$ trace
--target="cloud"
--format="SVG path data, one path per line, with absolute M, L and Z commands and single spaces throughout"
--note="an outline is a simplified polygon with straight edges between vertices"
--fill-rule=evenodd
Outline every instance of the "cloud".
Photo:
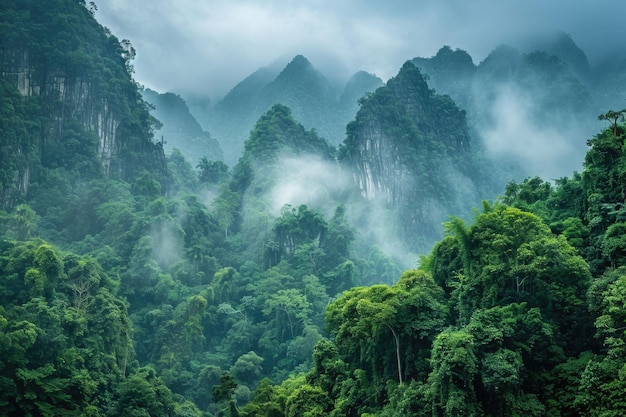
M 283 206 L 289 204 L 295 207 L 304 204 L 310 207 L 322 210 L 324 215 L 328 218 L 332 217 L 334 210 L 340 202 L 339 196 L 348 192 L 353 185 L 349 174 L 341 170 L 338 165 L 324 160 L 316 156 L 308 155 L 307 156 L 291 157 L 282 158 L 279 164 L 280 172 L 285 174 L 279 177 L 269 193 L 269 205 L 273 216 L 279 216 Z
M 523 163 L 527 175 L 538 175 L 543 178 L 550 179 L 556 179 L 575 171 L 580 171 L 582 167 L 581 142 L 583 144 L 586 130 L 574 122 L 568 123 L 541 125 L 533 120 L 533 113 L 534 102 L 527 94 L 518 87 L 510 85 L 503 85 L 496 89 L 496 97 L 489 111 L 493 123 L 482 132 L 482 138 L 487 149 L 497 158 L 503 156 L 519 158 Z
M 344 79 L 358 70 L 372 72 L 386 80 L 395 74 L 403 62 L 416 56 L 433 56 L 443 44 L 467 50 L 478 62 L 500 43 L 511 43 L 520 38 L 544 31 L 562 30 L 571 34 L 576 42 L 593 58 L 601 56 L 609 47 L 617 47 L 616 40 L 625 39 L 626 28 L 621 22 L 626 6 L 621 0 L 600 0 L 588 2 L 529 0 L 514 2 L 495 0 L 462 1 L 458 0 L 399 0 L 388 2 L 369 0 L 299 0 L 213 0 L 209 1 L 185 0 L 99 0 L 96 18 L 119 38 L 129 38 L 137 50 L 136 77 L 139 82 L 160 92 L 173 91 L 181 93 L 203 91 L 214 97 L 219 97 L 256 69 L 270 64 L 279 57 L 302 54 L 323 71 Z
M 396 263 L 404 268 L 415 267 L 419 255 L 408 250 L 398 237 L 398 226 L 397 215 L 384 197 L 369 200 L 362 197 L 355 184 L 350 173 L 334 163 L 326 161 L 314 155 L 288 156 L 281 158 L 278 164 L 282 175 L 278 177 L 268 196 L 268 206 L 272 215 L 278 217 L 283 207 L 287 204 L 296 207 L 303 204 L 322 213 L 327 221 L 331 219 L 338 205 L 344 205 L 349 223 L 357 230 L 363 244 L 368 247 L 376 245 L 393 258 Z

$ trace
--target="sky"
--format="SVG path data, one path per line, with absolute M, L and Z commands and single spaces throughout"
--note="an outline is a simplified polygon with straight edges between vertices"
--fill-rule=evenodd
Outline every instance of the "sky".
M 295 55 L 302 54 L 329 78 L 344 81 L 356 71 L 363 70 L 377 75 L 385 81 L 396 74 L 404 61 L 418 56 L 431 57 L 444 45 L 466 50 L 477 64 L 501 43 L 517 46 L 521 40 L 538 34 L 561 30 L 569 34 L 588 56 L 592 64 L 613 48 L 624 48 L 626 44 L 626 26 L 622 23 L 626 12 L 626 0 L 296 0 L 96 0 L 96 19 L 120 39 L 129 39 L 137 52 L 134 62 L 135 78 L 140 84 L 160 92 L 205 95 L 217 100 L 255 70 L 277 62 L 286 63 Z

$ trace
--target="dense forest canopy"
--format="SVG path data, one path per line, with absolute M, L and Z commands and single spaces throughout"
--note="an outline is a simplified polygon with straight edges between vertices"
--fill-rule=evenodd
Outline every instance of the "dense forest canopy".
M 465 110 L 456 103 L 472 103 L 466 84 L 478 77 L 515 75 L 517 82 L 534 86 L 528 73 L 545 75 L 556 90 L 584 100 L 586 92 L 564 67 L 591 77 L 576 47 L 564 50 L 570 61 L 549 50 L 523 56 L 502 46 L 477 68 L 465 53 L 444 47 L 433 59 L 406 62 L 383 87 L 371 74 L 358 73 L 332 101 L 323 77 L 300 55 L 278 74 L 261 72 L 234 91 L 218 112 L 237 109 L 237 94 L 264 91 L 256 100 L 283 99 L 263 106 L 231 167 L 220 158 L 220 146 L 199 125 L 181 96 L 143 90 L 133 79 L 131 43 L 117 38 L 94 19 L 95 4 L 74 0 L 4 1 L 0 10 L 0 412 L 7 416 L 503 416 L 623 416 L 626 412 L 626 159 L 624 110 L 605 108 L 592 121 L 605 124 L 589 140 L 582 171 L 551 181 L 536 176 L 510 182 L 500 161 L 490 160 L 475 135 L 476 107 Z M 341 144 L 312 126 L 314 118 L 301 122 L 302 106 L 281 86 L 290 85 L 320 108 L 320 119 L 343 120 L 354 109 Z M 407 269 L 388 242 L 408 245 L 413 257 Z M 164 146 L 166 139 L 180 140 L 180 148 Z M 449 93 L 443 96 L 431 88 L 432 82 Z

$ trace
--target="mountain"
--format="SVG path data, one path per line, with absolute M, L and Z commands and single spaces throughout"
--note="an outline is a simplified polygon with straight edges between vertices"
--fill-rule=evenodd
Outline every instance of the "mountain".
M 361 100 L 361 106 L 355 120 L 347 126 L 347 137 L 339 151 L 339 160 L 350 170 L 364 197 L 369 200 L 381 200 L 395 216 L 389 225 L 395 235 L 414 251 L 423 249 L 441 234 L 440 226 L 449 214 L 463 215 L 479 202 L 480 196 L 490 195 L 486 186 L 486 174 L 487 164 L 478 157 L 477 149 L 470 136 L 465 114 L 448 96 L 437 95 L 429 87 L 419 69 L 410 62 L 406 62 L 397 75 L 372 94 Z
M 442 47 L 435 56 L 430 58 L 415 58 L 411 61 L 428 77 L 429 83 L 439 93 L 449 95 L 466 109 L 472 122 L 478 124 L 484 122 L 488 116 L 484 109 L 490 109 L 503 87 L 519 89 L 533 102 L 535 118 L 547 119 L 557 117 L 565 117 L 564 113 L 581 113 L 590 110 L 590 92 L 587 84 L 576 75 L 580 72 L 588 71 L 588 63 L 584 54 L 573 42 L 571 37 L 563 35 L 568 42 L 559 49 L 557 43 L 551 43 L 552 48 L 536 49 L 523 53 L 517 49 L 506 45 L 501 45 L 494 49 L 479 65 L 474 65 L 471 56 L 461 49 L 453 50 L 447 46 Z M 567 62 L 579 62 L 576 66 Z M 558 55 L 549 51 L 557 51 Z
M 318 133 L 332 144 L 337 145 L 343 140 L 345 133 L 345 126 L 356 114 L 356 101 L 364 94 L 382 85 L 382 81 L 373 75 L 364 73 L 353 76 L 343 88 L 337 86 L 318 70 L 303 55 L 298 55 L 283 68 L 278 70 L 275 66 L 259 69 L 238 84 L 221 100 L 215 106 L 211 112 L 206 111 L 204 116 L 196 116 L 206 129 L 213 133 L 224 151 L 224 158 L 227 163 L 233 165 L 242 154 L 243 145 L 256 121 L 275 104 L 282 104 L 290 108 L 294 116 L 298 120 L 308 129 L 315 128 Z
M 144 100 L 155 107 L 150 113 L 163 124 L 154 134 L 156 138 L 162 142 L 165 153 L 169 154 L 176 147 L 194 167 L 198 162 L 203 156 L 212 161 L 223 160 L 223 154 L 218 142 L 208 132 L 204 131 L 191 113 L 185 101 L 182 97 L 172 93 L 160 93 L 146 88 L 143 92 Z
M 259 118 L 246 141 L 242 156 L 233 170 L 233 178 L 230 188 L 239 191 L 242 204 L 245 208 L 241 216 L 241 229 L 244 234 L 256 230 L 256 225 L 264 222 L 267 218 L 278 215 L 285 204 L 296 205 L 309 203 L 317 209 L 320 201 L 314 198 L 317 193 L 323 194 L 322 204 L 328 204 L 332 199 L 328 190 L 320 191 L 325 185 L 322 170 L 331 170 L 335 164 L 335 148 L 313 130 L 308 130 L 292 116 L 291 109 L 281 104 L 276 104 Z M 246 238 L 246 247 L 253 248 L 264 245 L 258 241 L 260 236 L 250 235 Z
M 626 96 L 626 56 L 614 56 L 598 65 L 593 72 L 594 81 L 593 83 L 597 97 L 596 102 L 603 107 L 598 112 L 603 113 L 608 109 L 620 110 L 626 107 L 624 100 Z
M 562 176 L 579 169 L 585 150 L 583 138 L 598 129 L 596 117 L 604 106 L 599 100 L 599 94 L 589 82 L 588 63 L 586 57 L 569 36 L 563 35 L 535 45 L 541 48 L 524 52 L 507 45 L 499 45 L 479 65 L 474 65 L 470 56 L 464 51 L 443 46 L 433 58 L 415 58 L 411 61 L 427 75 L 430 84 L 438 93 L 450 95 L 467 113 L 468 121 L 472 134 L 493 158 L 503 160 L 520 168 L 519 175 L 539 174 L 552 177 Z
M 587 57 L 583 50 L 578 46 L 570 35 L 562 31 L 559 31 L 542 36 L 538 36 L 528 42 L 524 49 L 527 51 L 544 51 L 559 58 L 564 63 L 568 66 L 570 70 L 577 78 L 586 83 L 590 81 L 591 73 L 591 68 Z
M 161 145 L 153 140 L 152 134 L 155 123 L 131 76 L 134 50 L 128 41 L 120 41 L 96 22 L 90 10 L 81 2 L 58 1 L 51 2 L 21 1 L 4 1 L 0 18 L 0 83 L 3 119 L 10 121 L 2 126 L 2 137 L 0 176 L 0 197 L 3 206 L 10 206 L 21 200 L 30 189 L 30 184 L 44 185 L 51 170 L 75 171 L 85 178 L 97 177 L 102 175 L 130 179 L 145 171 L 151 171 L 162 183 L 166 178 L 165 159 Z
M 551 52 L 499 48 L 477 67 L 463 51 L 443 50 L 430 68 L 431 80 L 409 61 L 384 87 L 370 74 L 357 73 L 344 88 L 323 89 L 325 79 L 303 58 L 238 90 L 246 97 L 279 97 L 291 87 L 309 101 L 330 94 L 354 113 L 339 151 L 314 128 L 305 127 L 285 104 L 274 104 L 252 122 L 238 162 L 231 170 L 221 161 L 200 160 L 196 170 L 177 150 L 164 157 L 163 142 L 152 138 L 159 125 L 132 78 L 132 46 L 119 41 L 93 19 L 96 5 L 80 0 L 3 1 L 0 10 L 0 256 L 0 416 L 38 416 L 422 416 L 431 415 L 626 416 L 625 344 L 626 294 L 626 160 L 624 110 L 602 112 L 604 129 L 585 142 L 589 148 L 582 173 L 546 182 L 539 177 L 503 184 L 516 174 L 509 160 L 499 170 L 483 156 L 494 138 L 536 153 L 535 161 L 560 137 L 582 135 L 565 115 L 577 118 L 582 86 L 619 104 L 625 63 L 615 60 L 603 69 L 603 83 L 594 68 L 591 85 L 580 82 L 566 62 Z M 153 93 L 163 112 L 163 129 L 179 129 L 185 138 L 204 135 L 179 96 Z M 465 94 L 468 113 L 449 96 L 438 94 L 429 81 Z M 410 252 L 405 273 L 399 267 L 398 241 Z M 506 194 L 473 210 L 480 199 L 496 196 L 491 183 Z M 208 108 L 211 104 L 200 97 L 193 101 L 193 109 Z M 232 95 L 233 124 L 238 99 Z M 335 106 L 337 120 L 348 116 Z
M 443 94 L 447 94 L 455 100 L 455 102 L 463 108 L 467 108 L 468 100 L 469 83 L 473 78 L 477 69 L 470 55 L 466 52 L 460 49 L 453 50 L 448 46 L 443 46 L 433 58 L 415 58 L 411 61 L 426 75 L 430 87 Z

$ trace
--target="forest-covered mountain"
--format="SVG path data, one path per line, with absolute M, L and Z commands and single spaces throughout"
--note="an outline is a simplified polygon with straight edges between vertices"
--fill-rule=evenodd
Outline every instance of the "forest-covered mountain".
M 3 129 L 2 154 L 3 168 L 0 180 L 0 190 L 3 207 L 10 207 L 30 191 L 29 185 L 36 184 L 42 188 L 53 187 L 53 171 L 75 172 L 77 176 L 93 178 L 104 175 L 131 180 L 145 170 L 165 181 L 165 161 L 160 144 L 153 141 L 152 134 L 155 121 L 150 115 L 131 76 L 132 68 L 130 62 L 135 53 L 129 41 L 120 41 L 94 21 L 90 11 L 84 7 L 77 9 L 75 2 L 57 2 L 52 5 L 35 2 L 9 2 L 3 6 L 1 33 L 0 67 L 2 95 Z
M 420 71 L 411 62 L 406 62 L 395 77 L 389 80 L 387 84 L 360 100 L 360 108 L 354 121 L 347 125 L 347 136 L 340 150 L 339 159 L 350 171 L 366 200 L 377 200 L 388 207 L 396 219 L 390 218 L 385 227 L 394 227 L 393 234 L 397 240 L 404 242 L 411 251 L 426 250 L 440 236 L 442 224 L 450 214 L 463 215 L 479 204 L 481 197 L 492 194 L 487 173 L 490 169 L 490 162 L 480 156 L 480 146 L 472 143 L 464 111 L 459 109 L 449 97 L 437 95 L 428 86 Z
M 580 168 L 586 149 L 583 140 L 601 128 L 595 117 L 606 109 L 622 105 L 615 101 L 615 90 L 607 94 L 606 84 L 619 85 L 613 81 L 618 75 L 614 68 L 606 75 L 607 65 L 591 69 L 585 54 L 566 33 L 558 33 L 531 41 L 522 50 L 506 45 L 497 46 L 483 61 L 476 65 L 466 51 L 443 46 L 434 57 L 426 58 L 415 58 L 411 61 L 428 77 L 429 85 L 441 94 L 450 95 L 467 114 L 472 136 L 483 142 L 486 149 L 498 159 L 508 159 L 519 166 L 524 175 L 544 174 L 554 178 Z
M 473 135 L 476 121 L 448 96 L 438 95 L 425 73 L 408 61 L 388 83 L 360 99 L 339 149 L 285 104 L 272 104 L 253 120 L 233 169 L 208 155 L 192 162 L 176 149 L 167 155 L 154 133 L 159 126 L 132 75 L 132 47 L 128 41 L 120 41 L 94 19 L 94 5 L 72 0 L 5 1 L 0 9 L 0 128 L 2 205 L 0 209 L 0 415 L 13 416 L 459 416 L 623 416 L 626 412 L 626 222 L 624 214 L 626 159 L 624 109 L 605 109 L 591 118 L 601 126 L 588 139 L 583 171 L 550 182 L 537 176 L 514 182 L 484 158 L 485 150 Z M 418 242 L 425 227 L 434 233 L 446 210 L 451 215 L 431 249 L 403 273 L 390 241 Z M 320 80 L 301 56 L 285 74 L 261 74 L 245 88 L 259 92 L 275 81 L 307 72 L 313 85 Z M 180 96 L 165 94 L 181 117 L 162 124 L 173 126 L 183 117 L 185 131 L 199 132 Z M 365 73 L 355 75 L 340 100 L 350 103 L 373 78 Z M 533 57 L 500 47 L 489 59 L 510 55 L 520 60 L 499 59 L 500 64 L 535 66 Z M 555 89 L 564 89 L 563 61 L 541 52 L 538 65 L 556 69 Z M 468 214 L 469 206 L 500 181 L 499 197 Z M 469 74 L 480 72 L 462 51 L 443 50 Z M 559 96 L 562 101 L 578 96 L 580 83 L 573 82 L 573 96 Z
M 153 106 L 151 113 L 162 125 L 154 132 L 154 136 L 161 142 L 166 155 L 170 155 L 173 149 L 179 149 L 186 159 L 194 166 L 204 157 L 211 161 L 223 161 L 223 153 L 217 140 L 211 137 L 210 133 L 203 130 L 188 108 L 187 103 L 179 96 L 173 93 L 159 93 L 150 89 L 143 89 L 142 94 L 145 101 Z

